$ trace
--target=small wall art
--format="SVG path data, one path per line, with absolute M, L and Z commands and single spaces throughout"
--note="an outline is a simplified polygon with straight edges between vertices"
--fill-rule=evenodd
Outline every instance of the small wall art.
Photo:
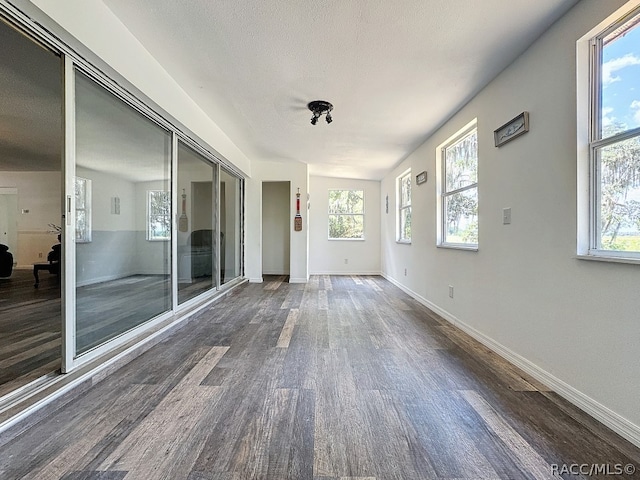
M 505 124 L 494 131 L 494 138 L 495 146 L 498 147 L 529 131 L 529 113 L 526 110 Z
M 424 171 L 416 175 L 416 181 L 417 185 L 420 185 L 426 182 L 427 180 L 427 173 L 428 172 Z

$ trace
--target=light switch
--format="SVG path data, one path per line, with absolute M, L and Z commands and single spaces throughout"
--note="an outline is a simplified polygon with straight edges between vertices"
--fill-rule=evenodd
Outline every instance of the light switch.
M 503 209 L 503 223 L 504 225 L 509 224 L 511 224 L 511 208 L 509 207 Z

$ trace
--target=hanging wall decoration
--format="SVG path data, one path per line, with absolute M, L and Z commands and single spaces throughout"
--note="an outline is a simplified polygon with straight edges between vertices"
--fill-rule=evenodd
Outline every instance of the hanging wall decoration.
M 302 231 L 302 217 L 300 213 L 300 190 L 298 187 L 297 191 L 298 190 L 296 194 L 296 214 L 294 220 L 294 230 L 297 231 Z
M 498 147 L 529 131 L 529 112 L 525 111 L 520 114 L 494 131 L 494 138 L 495 146 Z
M 178 226 L 178 230 L 181 232 L 187 232 L 188 230 L 188 218 L 186 214 L 186 196 L 185 189 L 183 189 L 182 200 L 182 213 L 180 217 L 179 216 Z

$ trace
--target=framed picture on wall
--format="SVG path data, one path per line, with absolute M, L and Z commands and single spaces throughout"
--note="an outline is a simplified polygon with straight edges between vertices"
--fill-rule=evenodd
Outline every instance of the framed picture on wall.
M 525 111 L 514 118 L 494 131 L 494 138 L 495 146 L 498 147 L 529 131 L 529 113 Z

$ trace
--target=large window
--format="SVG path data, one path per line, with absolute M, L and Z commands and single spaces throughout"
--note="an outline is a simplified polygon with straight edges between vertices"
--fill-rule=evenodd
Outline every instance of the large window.
M 441 162 L 440 195 L 441 221 L 438 244 L 442 246 L 477 249 L 478 243 L 478 153 L 477 130 L 474 122 L 471 127 L 464 130 L 452 138 L 440 148 Z
M 640 10 L 628 16 L 592 39 L 591 78 L 590 179 L 590 217 L 589 254 L 599 256 L 640 258 L 640 92 L 637 88 L 640 82 Z
M 408 170 L 397 178 L 397 203 L 398 207 L 397 218 L 397 241 L 404 243 L 411 243 L 411 170 Z
M 329 190 L 329 206 L 328 225 L 329 239 L 364 239 L 364 190 Z
M 161 190 L 149 190 L 147 196 L 147 239 L 151 241 L 160 240 L 169 240 L 171 231 L 171 201 L 170 192 Z
M 75 239 L 77 243 L 85 243 L 91 241 L 91 180 L 80 177 L 75 177 L 75 206 L 76 216 Z

